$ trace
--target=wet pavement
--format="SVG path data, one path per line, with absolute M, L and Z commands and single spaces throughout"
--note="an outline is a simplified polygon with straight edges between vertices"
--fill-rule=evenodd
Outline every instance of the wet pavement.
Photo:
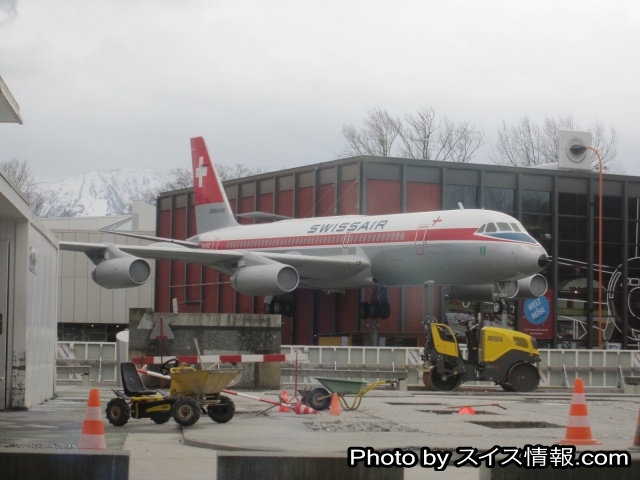
M 423 449 L 453 453 L 447 469 L 441 472 L 419 466 L 405 470 L 406 479 L 453 478 L 479 478 L 479 470 L 468 465 L 458 468 L 450 463 L 462 456 L 455 451 L 460 447 L 477 448 L 480 452 L 497 446 L 523 449 L 527 445 L 550 446 L 565 437 L 572 396 L 571 389 L 546 390 L 530 394 L 505 393 L 500 389 L 467 389 L 456 393 L 380 390 L 368 393 L 357 410 L 331 415 L 326 411 L 313 415 L 297 415 L 292 412 L 279 412 L 277 407 L 265 411 L 269 404 L 237 396 L 231 397 L 236 405 L 236 416 L 226 424 L 217 424 L 204 415 L 192 427 L 182 428 L 173 421 L 158 426 L 149 419 L 132 419 L 123 427 L 114 427 L 105 420 L 105 435 L 108 449 L 131 451 L 130 479 L 175 479 L 175 469 L 188 473 L 189 479 L 216 478 L 216 451 L 235 450 L 290 452 L 302 455 L 338 453 L 347 456 L 348 447 L 371 447 L 376 453 L 398 449 L 417 452 Z M 57 385 L 57 397 L 27 411 L 0 411 L 0 447 L 55 448 L 63 449 L 74 448 L 78 443 L 90 388 L 74 385 Z M 576 448 L 580 450 L 625 451 L 632 445 L 640 407 L 640 395 L 587 389 L 588 417 L 593 438 L 599 445 Z M 110 385 L 98 385 L 103 413 L 107 402 L 114 397 Z M 246 392 L 252 395 L 275 400 L 280 392 Z M 460 414 L 464 407 L 470 407 L 475 414 Z

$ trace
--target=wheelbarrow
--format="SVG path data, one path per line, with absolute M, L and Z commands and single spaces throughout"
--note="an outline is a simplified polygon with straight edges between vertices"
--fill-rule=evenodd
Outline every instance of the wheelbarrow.
M 205 413 L 214 421 L 218 423 L 225 423 L 233 418 L 235 411 L 235 405 L 229 397 L 220 394 L 240 373 L 240 369 L 204 370 L 197 370 L 192 367 L 175 367 L 170 369 L 171 382 L 170 387 L 170 396 L 176 400 L 171 410 L 174 420 L 182 426 L 191 426 L 197 422 L 201 413 Z
M 338 396 L 342 409 L 346 411 L 356 410 L 360 406 L 363 396 L 369 392 L 383 385 L 395 383 L 395 380 L 388 380 L 378 381 L 370 383 L 363 380 L 344 379 L 321 377 L 313 377 L 324 387 L 316 387 L 307 392 L 301 392 L 306 403 L 311 407 L 319 411 L 329 408 L 334 392 Z M 345 395 L 355 395 L 354 400 L 350 403 L 345 399 Z

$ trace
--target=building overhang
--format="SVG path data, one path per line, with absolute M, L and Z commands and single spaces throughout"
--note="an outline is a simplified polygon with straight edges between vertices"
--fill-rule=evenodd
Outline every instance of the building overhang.
M 19 111 L 20 110 L 19 106 L 13 97 L 7 86 L 0 76 L 0 123 L 14 123 L 23 124 L 23 121 Z

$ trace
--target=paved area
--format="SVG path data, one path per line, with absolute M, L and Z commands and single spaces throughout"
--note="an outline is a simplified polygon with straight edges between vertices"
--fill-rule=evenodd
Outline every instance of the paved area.
M 461 458 L 455 449 L 465 447 L 488 450 L 495 446 L 521 448 L 530 445 L 550 446 L 565 437 L 572 397 L 571 390 L 549 390 L 528 394 L 506 393 L 496 389 L 468 389 L 457 393 L 405 392 L 378 390 L 367 394 L 358 410 L 331 415 L 326 411 L 316 415 L 297 415 L 292 412 L 279 412 L 277 407 L 264 412 L 268 404 L 237 396 L 232 397 L 236 405 L 236 416 L 227 424 L 217 424 L 203 415 L 195 425 L 182 429 L 174 421 L 159 426 L 147 419 L 131 420 L 124 427 L 114 427 L 105 420 L 105 433 L 108 449 L 125 449 L 131 452 L 130 478 L 136 480 L 151 478 L 175 480 L 175 471 L 188 472 L 184 479 L 216 479 L 216 451 L 245 450 L 308 453 L 336 453 L 345 455 L 349 447 L 370 447 L 379 453 L 396 449 L 416 451 L 426 448 L 431 452 L 452 452 L 452 460 Z M 89 389 L 78 385 L 58 385 L 57 398 L 27 411 L 0 411 L 0 447 L 25 446 L 31 448 L 75 448 L 78 442 Z M 578 450 L 626 451 L 632 445 L 640 407 L 640 395 L 607 392 L 587 389 L 586 397 L 592 436 L 600 445 L 578 447 Z M 450 463 L 446 470 L 439 472 L 420 466 L 405 470 L 406 479 L 479 479 L 479 470 L 468 466 L 457 468 Z M 99 385 L 102 409 L 113 396 L 109 386 Z M 248 392 L 252 395 L 275 400 L 279 392 Z M 471 407 L 476 414 L 459 414 L 462 407 Z

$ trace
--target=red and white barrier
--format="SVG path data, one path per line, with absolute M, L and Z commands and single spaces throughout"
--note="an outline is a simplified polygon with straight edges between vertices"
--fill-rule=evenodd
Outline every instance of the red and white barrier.
M 305 354 L 266 354 L 262 355 L 254 354 L 246 355 L 207 355 L 199 357 L 195 355 L 161 356 L 149 357 L 135 357 L 130 360 L 136 364 L 162 364 L 167 360 L 173 358 L 177 358 L 180 363 L 190 364 L 207 363 L 241 363 L 282 362 L 307 362 L 309 357 Z

